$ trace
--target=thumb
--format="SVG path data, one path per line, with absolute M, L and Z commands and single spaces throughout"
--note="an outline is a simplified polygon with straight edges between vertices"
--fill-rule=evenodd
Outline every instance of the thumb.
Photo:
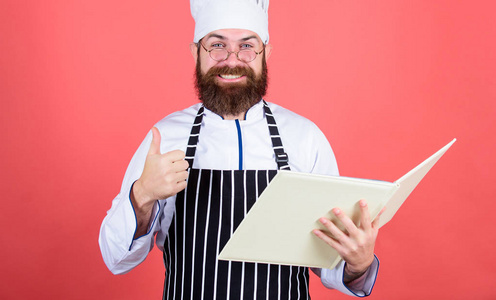
M 161 154 L 160 152 L 161 136 L 159 130 L 155 127 L 153 127 L 151 131 L 152 131 L 152 136 L 153 134 L 152 140 L 148 153 L 148 155 L 157 154 Z

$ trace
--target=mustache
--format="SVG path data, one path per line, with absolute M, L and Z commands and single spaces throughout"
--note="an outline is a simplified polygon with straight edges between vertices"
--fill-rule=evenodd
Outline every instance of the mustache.
M 220 75 L 232 75 L 254 77 L 254 72 L 251 68 L 243 67 L 235 67 L 233 68 L 226 66 L 222 67 L 213 67 L 207 71 L 207 73 L 203 76 L 208 77 L 212 77 Z

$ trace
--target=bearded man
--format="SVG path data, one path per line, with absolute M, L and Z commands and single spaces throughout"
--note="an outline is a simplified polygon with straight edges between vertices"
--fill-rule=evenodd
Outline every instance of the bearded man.
M 154 235 L 158 247 L 163 251 L 166 273 L 163 299 L 309 299 L 309 270 L 305 267 L 221 261 L 217 260 L 217 256 L 258 196 L 279 170 L 331 175 L 338 175 L 337 165 L 331 148 L 322 132 L 310 121 L 277 105 L 263 100 L 267 87 L 267 61 L 273 48 L 268 42 L 268 1 L 252 0 L 191 0 L 192 12 L 196 22 L 194 42 L 189 46 L 196 63 L 196 87 L 201 103 L 167 116 L 156 124 L 135 153 L 126 172 L 122 186 L 102 224 L 99 241 L 105 263 L 114 274 L 126 273 L 143 261 L 153 246 Z M 322 218 L 321 222 L 330 231 L 329 235 L 317 229 L 314 233 L 342 256 L 344 261 L 332 270 L 313 269 L 326 287 L 351 295 L 364 296 L 370 294 L 378 271 L 378 261 L 373 252 L 378 229 L 378 221 L 371 222 L 365 200 L 361 202 L 361 225 L 357 228 L 347 216 L 336 208 L 333 212 L 344 225 L 348 233 L 343 232 L 327 219 Z

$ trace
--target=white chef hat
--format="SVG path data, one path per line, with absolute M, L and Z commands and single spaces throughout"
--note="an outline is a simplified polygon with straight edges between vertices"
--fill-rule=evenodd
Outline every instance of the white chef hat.
M 195 22 L 194 42 L 196 43 L 210 32 L 221 29 L 244 29 L 252 31 L 258 34 L 258 35 L 265 44 L 269 42 L 268 23 L 268 13 L 269 0 L 190 0 L 191 12 Z

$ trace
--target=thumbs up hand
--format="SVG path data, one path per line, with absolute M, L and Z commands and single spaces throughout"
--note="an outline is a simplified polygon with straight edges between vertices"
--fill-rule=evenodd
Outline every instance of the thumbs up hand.
M 132 200 L 135 210 L 146 212 L 151 211 L 156 200 L 160 199 L 164 199 L 174 195 L 186 188 L 186 181 L 188 174 L 187 169 L 189 165 L 185 159 L 185 153 L 180 150 L 176 150 L 162 154 L 160 152 L 161 136 L 159 130 L 153 126 L 152 131 L 153 136 L 150 148 L 147 155 L 143 172 L 140 178 L 134 184 L 132 194 Z

